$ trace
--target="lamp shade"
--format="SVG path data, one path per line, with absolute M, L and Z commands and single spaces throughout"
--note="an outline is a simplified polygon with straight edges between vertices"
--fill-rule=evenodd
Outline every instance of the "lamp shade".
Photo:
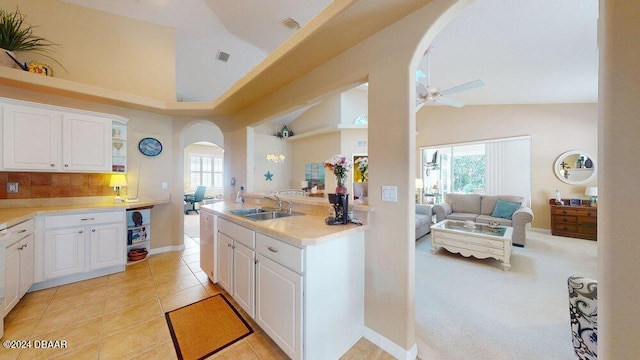
M 586 187 L 585 191 L 585 195 L 588 196 L 598 196 L 598 188 L 596 187 Z
M 415 181 L 415 185 L 416 189 L 423 189 L 424 187 L 423 179 L 419 178 L 416 178 Z
M 127 183 L 126 178 L 124 174 L 112 174 L 110 180 L 109 187 L 126 187 Z

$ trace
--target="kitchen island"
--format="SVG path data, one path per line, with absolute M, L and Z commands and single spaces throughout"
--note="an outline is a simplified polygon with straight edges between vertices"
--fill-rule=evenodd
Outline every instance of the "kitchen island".
M 326 225 L 324 220 L 328 212 L 328 204 L 324 202 L 302 204 L 294 202 L 295 210 L 304 214 L 269 220 L 256 221 L 228 212 L 235 209 L 261 207 L 265 204 L 227 202 L 201 206 L 201 265 L 214 283 L 218 283 L 277 344 L 292 359 L 338 359 L 362 337 L 364 330 L 364 233 L 368 228 L 367 224 Z

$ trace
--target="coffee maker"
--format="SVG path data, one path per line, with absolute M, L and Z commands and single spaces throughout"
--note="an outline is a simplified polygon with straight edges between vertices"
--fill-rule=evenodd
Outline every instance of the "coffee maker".
M 333 194 L 328 194 L 328 198 L 333 208 L 334 212 L 334 216 L 327 217 L 324 222 L 328 225 L 339 225 L 348 224 L 349 221 L 348 216 L 348 200 L 349 194 L 344 194 L 337 193 Z

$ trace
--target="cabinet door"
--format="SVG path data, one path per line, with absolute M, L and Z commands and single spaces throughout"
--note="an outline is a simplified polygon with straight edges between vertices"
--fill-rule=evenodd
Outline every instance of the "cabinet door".
M 103 118 L 82 114 L 64 113 L 62 119 L 62 139 L 63 145 L 62 149 L 63 159 L 63 163 L 61 169 L 65 171 L 82 171 L 111 172 L 111 152 L 112 144 L 111 140 L 112 128 L 112 123 L 111 119 Z
M 20 249 L 21 243 L 17 242 L 6 249 L 5 258 L 5 286 L 4 291 L 5 301 L 3 310 L 3 314 L 7 313 L 16 305 L 20 298 L 19 290 L 20 274 Z
M 215 216 L 212 214 L 201 210 L 200 215 L 200 267 L 213 282 L 214 280 L 214 226 Z
M 256 268 L 256 313 L 255 320 L 258 324 L 291 359 L 302 359 L 302 302 L 303 280 L 302 276 L 258 254 Z
M 254 314 L 255 274 L 255 251 L 246 247 L 238 242 L 235 242 L 233 247 L 233 294 L 232 296 L 245 311 L 253 318 Z
M 91 270 L 117 265 L 124 265 L 124 225 L 121 223 L 115 223 L 113 224 L 95 225 L 90 227 L 90 241 L 91 263 Z
M 49 230 L 45 232 L 44 254 L 44 277 L 47 279 L 83 272 L 85 267 L 85 227 L 73 227 L 63 229 L 53 230 Z
M 26 107 L 17 105 L 3 105 L 3 169 L 55 170 L 59 168 L 59 150 L 61 114 L 50 110 Z
M 217 259 L 216 266 L 218 278 L 218 284 L 230 294 L 233 294 L 232 282 L 233 276 L 233 253 L 232 248 L 233 240 L 222 233 L 218 232 L 217 253 Z
M 34 235 L 30 234 L 21 241 L 20 260 L 20 288 L 19 295 L 21 299 L 29 289 L 34 281 Z

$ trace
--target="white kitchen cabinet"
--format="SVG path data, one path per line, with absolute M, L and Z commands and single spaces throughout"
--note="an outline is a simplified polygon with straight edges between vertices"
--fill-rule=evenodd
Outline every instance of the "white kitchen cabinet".
M 21 101 L 0 98 L 0 104 L 3 108 L 2 133 L 2 142 L 3 156 L 2 169 L 7 170 L 54 171 L 75 172 L 113 172 L 112 161 L 116 158 L 112 150 L 115 145 L 112 135 L 114 131 L 112 125 L 114 121 L 124 125 L 127 120 L 114 116 Z M 117 171 L 125 171 L 126 161 L 126 146 L 120 159 L 116 160 L 124 165 L 118 165 Z M 126 145 L 126 139 L 122 138 L 117 141 Z M 126 135 L 126 131 L 120 130 L 120 134 Z
M 3 122 L 2 126 L 3 146 L 3 168 L 9 170 L 30 170 L 53 171 L 59 169 L 59 150 L 61 139 L 61 133 L 62 113 L 46 109 L 4 104 L 3 109 Z
M 36 238 L 36 253 L 35 276 L 37 288 L 45 288 L 49 280 L 57 280 L 53 284 L 57 285 L 116 272 L 123 271 L 125 262 L 125 214 L 123 209 L 117 211 L 93 212 L 37 217 L 36 223 L 43 227 L 43 236 Z
M 217 283 L 230 294 L 233 294 L 233 276 L 232 278 L 233 270 L 233 251 L 232 246 L 234 240 L 222 233 L 218 233 L 217 250 L 217 262 L 216 266 L 217 272 Z
M 255 251 L 243 245 L 239 242 L 235 242 L 233 247 L 233 272 L 234 276 L 233 293 L 233 297 L 244 310 L 252 317 L 254 317 L 255 305 L 255 256 Z
M 216 282 L 216 277 L 214 268 L 215 244 L 214 238 L 217 231 L 217 216 L 206 211 L 201 211 L 199 217 L 200 215 L 200 267 L 207 275 L 212 282 Z
M 294 272 L 258 253 L 256 269 L 256 304 L 255 321 L 291 359 L 303 359 L 302 335 L 303 327 L 302 311 L 303 289 L 303 276 Z
M 52 230 L 48 230 L 45 235 L 44 250 L 44 263 L 45 279 L 49 279 L 82 272 L 85 270 L 85 233 L 86 229 L 83 225 L 75 227 Z
M 255 232 L 246 228 L 222 219 L 218 219 L 217 260 L 217 268 L 218 283 L 236 300 L 243 310 L 253 318 L 256 305 L 254 299 L 255 293 Z
M 7 229 L 9 234 L 4 237 L 5 255 L 5 301 L 3 311 L 4 316 L 13 308 L 29 289 L 33 283 L 34 279 L 34 249 L 33 220 L 28 220 Z

